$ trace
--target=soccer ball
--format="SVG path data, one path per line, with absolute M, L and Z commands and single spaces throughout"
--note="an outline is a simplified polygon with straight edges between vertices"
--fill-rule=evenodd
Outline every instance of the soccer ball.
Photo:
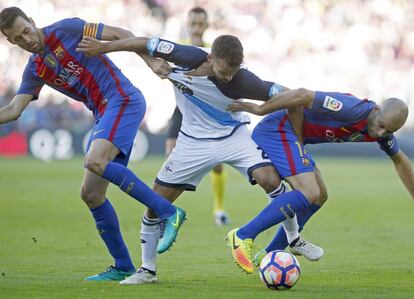
M 291 254 L 287 252 L 279 250 L 268 252 L 262 260 L 260 264 L 259 270 L 259 274 L 260 278 L 265 285 L 269 288 L 275 290 L 281 290 L 288 289 L 294 286 L 299 279 L 301 272 L 299 263 L 297 259 Z

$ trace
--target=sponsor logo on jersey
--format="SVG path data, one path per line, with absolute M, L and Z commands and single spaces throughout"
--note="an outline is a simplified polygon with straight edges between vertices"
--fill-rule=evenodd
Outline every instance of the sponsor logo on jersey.
M 59 45 L 54 51 L 54 53 L 59 60 L 63 59 L 65 55 L 65 53 L 62 47 L 62 46 Z
M 345 141 L 340 138 L 336 137 L 335 132 L 332 132 L 334 131 L 328 129 L 328 130 L 325 131 L 325 136 L 328 141 L 328 142 L 333 143 L 341 143 Z
M 173 84 L 181 93 L 189 95 L 193 95 L 193 91 L 185 85 L 183 83 L 176 81 L 172 79 L 169 79 Z
M 334 111 L 339 111 L 341 110 L 343 105 L 342 102 L 332 97 L 328 96 L 326 96 L 323 105 L 323 107 L 329 110 Z
M 165 54 L 169 54 L 173 51 L 174 47 L 174 44 L 170 42 L 162 41 L 158 44 L 157 51 L 157 52 Z
M 55 69 L 55 68 L 57 65 L 58 64 L 56 60 L 53 56 L 54 55 L 49 54 L 45 57 L 44 62 L 44 64 L 50 68 Z
M 76 64 L 72 61 L 69 61 L 63 68 L 54 80 L 53 83 L 59 86 L 68 87 L 72 87 L 78 81 L 79 77 L 83 71 L 83 68 Z
M 38 74 L 40 78 L 43 78 L 46 70 L 46 66 L 44 65 L 42 65 L 40 69 Z

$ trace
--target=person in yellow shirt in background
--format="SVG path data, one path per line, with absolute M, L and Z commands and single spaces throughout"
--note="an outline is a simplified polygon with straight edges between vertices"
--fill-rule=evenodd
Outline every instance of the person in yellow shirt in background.
M 210 45 L 205 42 L 203 38 L 205 32 L 208 27 L 208 15 L 205 9 L 201 7 L 194 7 L 189 11 L 187 19 L 187 26 L 189 37 L 179 43 L 202 47 L 210 47 Z M 214 218 L 216 225 L 220 226 L 229 224 L 229 218 L 228 213 L 225 212 L 224 207 L 224 188 L 227 177 L 222 164 L 219 164 L 211 171 L 214 204 L 213 214 L 214 212 Z M 176 145 L 176 140 L 181 127 L 182 115 L 178 108 L 176 107 L 170 121 L 170 126 L 168 132 L 168 137 L 165 144 L 165 153 L 167 157 Z

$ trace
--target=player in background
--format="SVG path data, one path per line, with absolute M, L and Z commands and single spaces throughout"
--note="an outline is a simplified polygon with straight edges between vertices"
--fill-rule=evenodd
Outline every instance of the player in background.
M 148 51 L 152 56 L 172 62 L 177 66 L 168 76 L 174 87 L 178 107 L 184 116 L 176 146 L 159 172 L 155 181 L 154 190 L 173 202 L 186 190 L 195 191 L 196 187 L 203 177 L 218 163 L 226 163 L 240 171 L 253 185 L 256 181 L 272 199 L 285 191 L 271 162 L 251 138 L 251 134 L 245 125 L 250 122 L 246 113 L 228 113 L 225 108 L 236 99 L 246 98 L 265 101 L 286 88 L 273 82 L 263 81 L 254 74 L 241 66 L 243 59 L 243 46 L 235 36 L 221 35 L 214 40 L 210 54 L 201 48 L 181 45 L 155 37 L 151 39 L 143 38 L 133 38 L 105 43 L 86 36 L 79 45 L 79 51 L 83 51 L 91 55 L 116 51 L 134 51 L 141 52 Z M 143 264 L 136 274 L 126 279 L 122 284 L 142 284 L 156 281 L 156 254 L 166 251 L 172 244 L 165 238 L 158 239 L 159 233 L 153 213 L 148 210 L 143 217 L 141 233 Z M 322 249 L 301 239 L 299 251 L 306 256 Z M 247 271 L 254 271 L 252 266 Z
M 320 172 L 317 168 L 309 152 L 303 146 L 307 144 L 354 142 L 378 142 L 382 150 L 391 158 L 397 174 L 414 200 L 414 173 L 410 162 L 406 155 L 399 149 L 396 139 L 393 134 L 403 126 L 408 116 L 408 107 L 402 100 L 391 98 L 378 105 L 374 102 L 366 99 L 362 100 L 352 95 L 342 93 L 313 91 L 301 88 L 280 93 L 262 105 L 250 103 L 237 102 L 229 105 L 228 111 L 246 111 L 259 115 L 263 115 L 273 112 L 262 119 L 253 131 L 252 137 L 258 145 L 262 147 L 272 161 L 280 176 L 292 185 L 293 191 L 286 193 L 272 202 L 257 216 L 250 222 L 238 229 L 232 230 L 229 234 L 229 238 L 243 244 L 250 244 L 259 233 L 287 218 L 271 243 L 254 257 L 253 262 L 258 265 L 266 253 L 276 249 L 283 250 L 299 233 L 307 221 L 317 212 L 327 199 L 327 190 Z M 235 261 L 241 265 L 246 260 L 250 263 L 250 256 L 244 255 Z M 282 109 L 289 109 L 289 116 L 287 111 Z
M 106 55 L 87 57 L 82 53 L 76 52 L 75 48 L 85 35 L 105 40 L 113 40 L 134 36 L 129 31 L 101 24 L 92 24 L 77 18 L 64 19 L 44 28 L 37 28 L 33 20 L 17 7 L 9 7 L 0 12 L 0 29 L 10 43 L 14 44 L 27 51 L 32 53 L 24 71 L 22 81 L 16 95 L 9 104 L 0 108 L 0 125 L 18 119 L 29 103 L 37 99 L 42 88 L 45 84 L 75 100 L 83 102 L 96 118 L 96 123 L 90 138 L 84 163 L 85 171 L 81 189 L 81 198 L 89 208 L 95 221 L 97 229 L 108 250 L 115 260 L 115 264 L 102 273 L 86 278 L 88 280 L 122 280 L 136 271 L 122 237 L 117 216 L 109 200 L 105 194 L 110 181 L 130 196 L 153 210 L 156 215 L 165 222 L 173 222 L 179 227 L 185 217 L 185 213 L 145 185 L 127 166 L 134 139 L 140 123 L 144 117 L 146 106 L 143 95 L 121 72 Z M 141 55 L 153 69 L 162 73 L 169 70 L 169 66 L 148 56 Z M 173 238 L 178 229 L 168 235 Z
M 229 218 L 228 213 L 225 212 L 224 207 L 224 190 L 227 178 L 226 173 L 224 170 L 223 164 L 219 164 L 212 169 L 211 174 L 214 206 L 213 210 L 213 214 L 216 225 L 220 226 L 229 224 Z M 182 40 L 180 44 L 190 45 L 205 48 L 211 48 L 204 40 L 204 34 L 209 25 L 208 20 L 208 15 L 205 9 L 201 7 L 194 7 L 188 12 L 187 21 L 187 27 L 189 34 L 189 39 Z M 177 138 L 181 127 L 182 117 L 180 110 L 176 107 L 170 121 L 170 126 L 168 132 L 168 137 L 165 144 L 165 151 L 167 158 L 175 146 Z

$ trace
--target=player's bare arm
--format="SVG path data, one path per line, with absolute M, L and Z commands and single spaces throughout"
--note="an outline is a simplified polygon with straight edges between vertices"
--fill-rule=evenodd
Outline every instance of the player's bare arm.
M 119 51 L 125 51 L 136 52 L 147 64 L 155 74 L 164 79 L 171 71 L 171 68 L 165 60 L 155 58 L 147 54 L 146 46 L 149 39 L 145 37 L 129 37 L 117 40 L 113 39 L 108 42 L 98 40 L 94 38 L 85 36 L 79 44 L 78 43 L 77 51 L 82 52 L 89 56 L 95 56 L 101 54 Z M 115 35 L 113 32 L 115 27 L 109 27 L 111 28 L 104 37 L 103 40 L 107 40 L 123 34 Z M 124 33 L 126 35 L 128 31 Z
M 397 154 L 391 157 L 392 160 L 397 173 L 400 179 L 413 199 L 414 199 L 414 172 L 410 161 L 406 155 L 400 150 Z
M 255 104 L 246 102 L 236 101 L 230 104 L 227 109 L 232 112 L 243 111 L 249 112 L 253 114 L 260 115 L 265 115 L 272 112 L 283 109 L 288 109 L 292 108 L 305 106 L 306 107 L 311 107 L 313 103 L 315 95 L 314 91 L 309 90 L 302 88 L 297 89 L 284 91 L 271 97 L 268 101 L 260 105 Z
M 33 95 L 20 94 L 15 96 L 11 102 L 11 103 L 0 108 L 0 124 L 3 124 L 12 121 L 17 120 L 21 115 L 21 114 L 31 101 L 33 99 Z

